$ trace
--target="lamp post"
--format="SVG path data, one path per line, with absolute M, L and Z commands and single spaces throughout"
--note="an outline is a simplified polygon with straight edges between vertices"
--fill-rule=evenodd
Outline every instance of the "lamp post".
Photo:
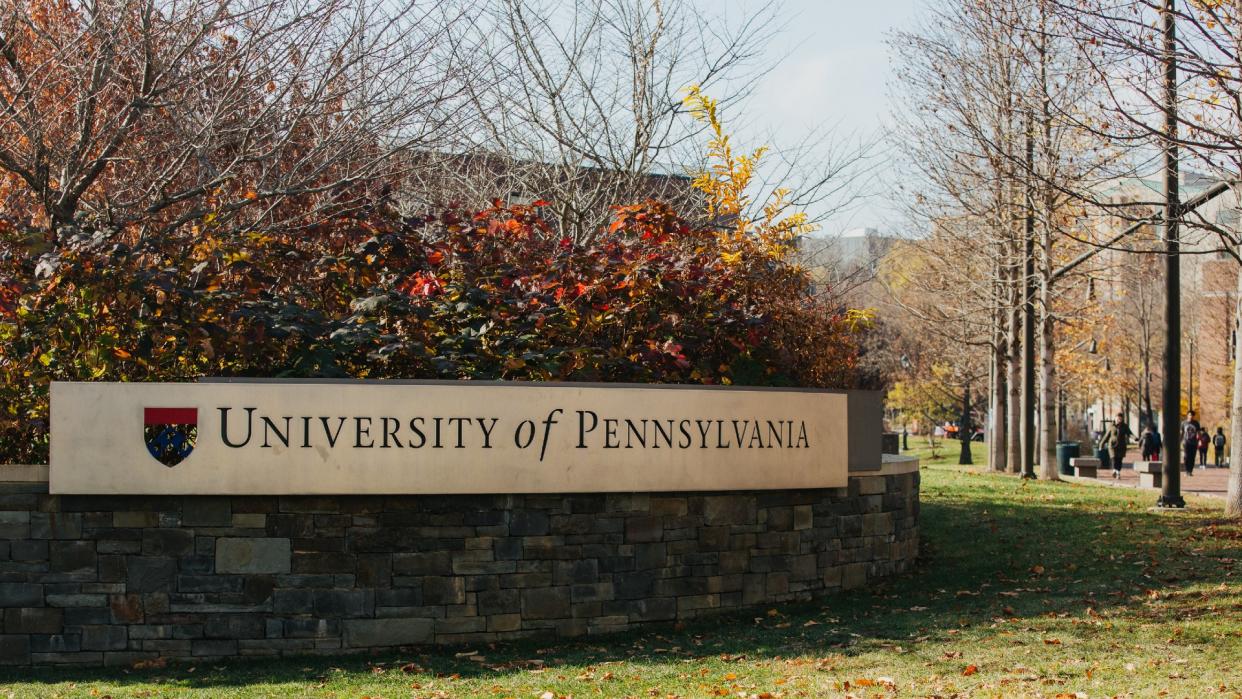
M 1174 439 L 1179 432 L 1181 385 L 1181 344 L 1179 232 L 1178 228 L 1179 204 L 1179 173 L 1177 137 L 1177 84 L 1175 0 L 1164 0 L 1162 12 L 1164 41 L 1165 87 L 1164 217 L 1166 281 L 1166 336 L 1163 373 L 1162 424 L 1165 440 Z M 1186 507 L 1180 491 L 1180 453 L 1174 441 L 1164 452 L 1162 490 L 1157 502 L 1158 507 Z

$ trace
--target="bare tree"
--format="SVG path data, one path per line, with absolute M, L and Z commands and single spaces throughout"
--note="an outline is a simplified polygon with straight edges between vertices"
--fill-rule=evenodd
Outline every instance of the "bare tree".
M 213 222 L 262 223 L 269 228 L 315 222 L 327 212 L 359 206 L 372 194 L 363 186 L 383 179 L 400 154 L 416 148 L 443 148 L 458 140 L 465 89 L 456 76 L 465 75 L 462 52 L 448 39 L 461 14 L 450 4 L 348 0 L 80 0 L 51 4 L 36 0 L 13 0 L 0 9 L 0 170 L 7 174 L 6 208 L 54 231 L 84 213 L 117 225 L 140 224 L 147 231 L 173 230 L 211 215 Z
M 1214 175 L 1232 190 L 1231 205 L 1237 207 L 1242 168 L 1242 0 L 1187 0 L 1168 3 L 1161 0 L 1085 1 L 1059 0 L 1061 14 L 1074 22 L 1073 34 L 1090 66 L 1094 79 L 1105 88 L 1102 104 L 1110 116 L 1089 126 L 1135 152 L 1137 161 L 1171 150 L 1196 167 Z M 1180 206 L 1170 222 L 1189 234 L 1179 254 L 1222 252 L 1241 262 L 1242 231 L 1224 226 L 1188 206 Z M 1233 516 L 1242 515 L 1242 460 L 1232 459 L 1226 512 Z M 1242 361 L 1242 354 L 1236 355 L 1231 440 L 1242 440 Z M 1160 33 L 1163 20 L 1177 28 L 1172 44 L 1166 45 Z M 1177 79 L 1171 94 L 1165 79 L 1168 67 L 1175 66 Z M 1242 302 L 1235 311 L 1237 323 L 1242 323 Z M 1242 266 L 1238 267 L 1238 288 L 1242 291 Z
M 707 14 L 692 0 L 503 0 L 477 9 L 465 40 L 484 57 L 469 84 L 471 107 L 478 124 L 469 133 L 469 147 L 459 151 L 420 154 L 418 159 L 433 166 L 414 168 L 404 187 L 415 204 L 462 197 L 472 201 L 544 199 L 549 203 L 545 210 L 560 232 L 581 241 L 594 237 L 610 215 L 610 206 L 650 198 L 663 200 L 690 217 L 703 209 L 700 195 L 691 188 L 691 176 L 706 162 L 702 125 L 688 117 L 682 103 L 689 87 L 698 86 L 718 100 L 726 113 L 742 104 L 760 78 L 780 61 L 764 48 L 781 27 L 779 4 L 743 16 L 735 24 Z M 799 210 L 813 207 L 826 214 L 857 196 L 859 179 L 869 166 L 870 141 L 844 137 L 827 128 L 796 143 L 773 143 L 755 181 L 754 202 L 761 205 L 775 187 L 789 188 L 786 206 Z
M 1082 285 L 1084 276 L 1060 269 L 1060 261 L 1083 245 L 1085 221 L 1081 204 L 1071 193 L 1091 188 L 1107 174 L 1115 152 L 1100 147 L 1100 139 L 1080 125 L 1084 113 L 1065 116 L 1096 89 L 1084 70 L 1062 20 L 1043 0 L 982 1 L 958 0 L 931 13 L 921 29 L 895 37 L 893 55 L 901 67 L 898 85 L 903 101 L 899 141 L 910 167 L 911 215 L 931 230 L 930 236 L 957 241 L 936 243 L 941 250 L 954 250 L 941 275 L 943 303 L 959 315 L 986 320 L 987 330 L 963 341 L 989 347 L 992 358 L 990 405 L 991 460 L 994 468 L 1018 471 L 1040 462 L 1042 478 L 1056 478 L 1058 404 L 1056 340 L 1063 297 Z M 989 257 L 991 267 L 966 280 L 946 269 L 965 254 Z M 944 327 L 954 332 L 965 326 L 949 322 Z M 1039 432 L 1033 428 L 1037 408 Z

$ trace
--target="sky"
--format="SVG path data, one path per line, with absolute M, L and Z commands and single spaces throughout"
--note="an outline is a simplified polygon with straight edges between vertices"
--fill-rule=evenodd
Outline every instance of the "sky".
M 891 123 L 892 105 L 888 95 L 891 71 L 885 37 L 894 29 L 912 29 L 921 7 L 931 0 L 783 0 L 783 14 L 789 21 L 767 48 L 772 56 L 785 56 L 780 68 L 761 79 L 746 112 L 752 131 L 769 133 L 776 143 L 799 143 L 817 124 L 838 124 L 838 134 L 869 138 L 883 135 L 885 124 Z M 823 225 L 822 234 L 832 234 L 860 226 L 895 232 L 904 225 L 899 210 L 886 201 L 883 186 L 871 186 L 872 196 L 842 215 L 834 216 Z M 728 13 L 744 12 L 757 5 L 750 0 L 723 0 Z M 877 174 L 881 182 L 890 170 L 881 163 Z

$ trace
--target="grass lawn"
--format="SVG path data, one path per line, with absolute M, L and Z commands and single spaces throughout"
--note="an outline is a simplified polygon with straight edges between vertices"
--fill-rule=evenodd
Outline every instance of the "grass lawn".
M 937 465 L 923 469 L 923 559 L 918 570 L 876 589 L 643 633 L 595 638 L 577 642 L 521 644 L 375 656 L 175 665 L 147 670 L 10 670 L 0 675 L 0 696 L 123 697 L 578 697 L 842 697 L 1113 697 L 1242 697 L 1242 525 L 1221 523 L 1219 501 L 1192 498 L 1187 512 L 1150 513 L 1151 492 L 1084 485 L 1032 482 Z
M 910 435 L 908 439 L 909 450 L 900 452 L 904 455 L 918 457 L 922 465 L 926 466 L 947 465 L 957 465 L 961 452 L 961 442 L 956 440 L 947 440 L 943 438 L 936 438 L 934 447 L 930 446 L 927 437 Z M 982 468 L 986 465 L 988 456 L 986 442 L 970 442 L 972 460 L 976 468 Z

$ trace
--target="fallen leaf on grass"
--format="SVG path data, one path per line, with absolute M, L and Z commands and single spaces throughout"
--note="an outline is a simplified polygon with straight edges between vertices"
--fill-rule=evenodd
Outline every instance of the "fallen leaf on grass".
M 963 676 L 970 676 L 978 673 L 978 666 L 972 664 L 967 666 L 962 673 Z
M 882 687 L 889 690 L 896 690 L 896 683 L 890 677 L 880 677 L 875 679 L 865 678 L 858 678 L 851 681 L 848 680 L 841 684 L 840 690 L 848 692 L 851 688 L 870 687 Z

